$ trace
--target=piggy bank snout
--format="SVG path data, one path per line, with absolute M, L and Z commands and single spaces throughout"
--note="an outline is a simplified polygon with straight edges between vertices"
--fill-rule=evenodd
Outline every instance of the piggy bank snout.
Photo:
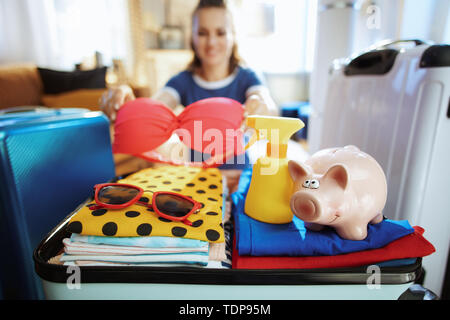
M 312 222 L 318 220 L 321 214 L 321 208 L 320 203 L 316 197 L 306 192 L 301 191 L 294 193 L 291 199 L 291 208 L 293 212 L 297 217 L 306 222 Z

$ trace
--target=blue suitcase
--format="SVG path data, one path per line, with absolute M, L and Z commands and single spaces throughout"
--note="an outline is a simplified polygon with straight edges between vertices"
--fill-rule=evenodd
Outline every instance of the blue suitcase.
M 93 185 L 99 182 L 109 180 L 114 177 L 115 171 L 110 139 L 109 122 L 101 112 L 91 112 L 87 109 L 71 108 L 55 109 L 35 108 L 16 109 L 0 112 L 0 231 L 3 257 L 0 261 L 0 275 L 1 293 L 2 299 L 43 299 L 43 293 L 40 280 L 35 274 L 32 256 L 33 250 L 44 236 L 81 202 L 89 196 Z

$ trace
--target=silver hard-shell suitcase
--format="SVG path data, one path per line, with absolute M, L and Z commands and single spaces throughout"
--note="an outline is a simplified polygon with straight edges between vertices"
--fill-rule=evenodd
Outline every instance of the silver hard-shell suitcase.
M 424 267 L 426 271 L 425 286 L 435 292 L 440 294 L 445 273 L 450 240 L 450 147 L 450 45 L 430 45 L 418 40 L 393 42 L 367 51 L 355 57 L 346 59 L 334 64 L 330 74 L 323 118 L 323 125 L 320 149 L 334 146 L 355 145 L 375 158 L 383 168 L 386 174 L 388 185 L 388 199 L 383 214 L 389 218 L 398 220 L 406 219 L 413 225 L 420 225 L 426 230 L 428 239 L 436 248 L 436 253 L 424 260 Z

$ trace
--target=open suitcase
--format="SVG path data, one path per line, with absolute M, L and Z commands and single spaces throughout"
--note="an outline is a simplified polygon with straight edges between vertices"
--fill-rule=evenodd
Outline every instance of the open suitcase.
M 375 47 L 357 56 L 343 60 L 337 60 L 330 72 L 329 83 L 324 112 L 322 137 L 319 149 L 353 144 L 376 159 L 385 171 L 388 185 L 388 198 L 383 214 L 389 218 L 397 220 L 407 219 L 410 223 L 424 227 L 430 240 L 436 247 L 436 253 L 424 261 L 424 268 L 426 272 L 425 286 L 439 295 L 442 288 L 449 250 L 450 238 L 450 198 L 448 194 L 450 187 L 450 153 L 449 149 L 450 129 L 450 45 L 430 45 L 418 40 L 408 40 L 386 43 Z
M 356 267 L 322 268 L 311 267 L 299 269 L 287 268 L 237 268 L 233 269 L 207 266 L 200 267 L 192 266 L 139 265 L 132 263 L 125 265 L 119 263 L 126 261 L 117 256 L 100 259 L 84 256 L 81 261 L 96 260 L 92 265 L 72 263 L 78 259 L 67 260 L 71 254 L 63 240 L 71 235 L 70 230 L 77 234 L 84 230 L 84 235 L 110 235 L 109 229 L 103 229 L 112 223 L 117 225 L 112 235 L 119 237 L 136 237 L 136 235 L 119 233 L 128 227 L 139 235 L 146 236 L 137 231 L 141 225 L 151 224 L 151 234 L 157 236 L 157 227 L 152 223 L 161 218 L 153 215 L 145 215 L 147 208 L 123 209 L 122 214 L 100 209 L 89 209 L 92 201 L 92 197 L 82 203 L 42 240 L 35 250 L 33 256 L 37 275 L 41 278 L 46 299 L 140 299 L 163 300 L 250 300 L 331 299 L 395 299 L 407 297 L 411 287 L 422 275 L 421 258 L 414 259 L 405 264 L 398 264 L 375 262 L 370 265 L 360 264 Z M 205 201 L 205 211 L 198 214 L 219 216 L 219 205 L 224 219 L 225 214 L 227 189 L 226 176 L 218 177 L 217 172 L 209 172 L 210 178 L 184 167 L 166 167 L 147 168 L 139 172 L 138 177 L 133 176 L 119 177 L 117 182 L 135 184 L 143 188 L 177 188 L 169 190 L 182 191 L 181 185 L 191 188 L 185 195 L 194 197 L 195 201 Z M 230 253 L 231 249 L 232 230 L 229 226 L 229 221 L 223 220 L 224 238 Z M 186 233 L 179 235 L 173 233 L 173 229 L 181 229 L 165 219 L 162 229 L 169 228 L 176 237 L 183 237 Z M 205 220 L 192 220 L 192 228 L 199 230 L 209 223 Z M 78 254 L 100 254 L 92 246 L 88 248 L 84 244 L 84 250 L 78 250 Z M 218 202 L 211 190 L 219 190 L 222 200 Z M 178 170 L 191 172 L 194 176 L 180 175 Z M 242 173 L 240 182 L 245 186 L 249 186 Z M 122 217 L 125 224 L 119 224 L 116 217 Z M 219 180 L 224 182 L 221 189 L 215 182 Z M 123 216 L 133 219 L 139 216 L 139 222 L 129 220 Z M 200 199 L 205 196 L 212 203 Z M 126 252 L 130 256 L 140 254 Z M 233 214 L 239 211 L 234 206 Z M 211 231 L 209 226 L 202 231 Z M 88 231 L 93 226 L 96 232 Z M 146 170 L 157 170 L 150 174 Z M 217 210 L 211 210 L 213 204 Z M 70 229 L 75 224 L 77 229 Z M 232 197 L 233 205 L 237 204 Z M 67 253 L 59 258 L 63 252 Z
M 3 299 L 34 299 L 43 298 L 41 283 L 35 273 L 32 258 L 33 251 L 45 235 L 82 201 L 88 197 L 93 184 L 100 179 L 111 179 L 115 174 L 110 141 L 109 120 L 101 113 L 78 108 L 52 109 L 38 107 L 20 107 L 0 112 L 0 202 L 0 229 L 3 257 L 0 263 L 0 282 Z M 71 181 L 69 186 L 66 181 Z
M 71 236 L 67 227 L 72 216 L 93 199 L 89 198 L 69 215 L 43 239 L 34 252 L 35 269 L 42 281 L 46 299 L 117 299 L 182 300 L 265 300 L 316 299 L 395 299 L 408 296 L 409 288 L 422 276 L 421 258 L 416 259 L 413 263 L 399 266 L 379 266 L 378 270 L 374 265 L 347 268 L 309 269 L 241 269 L 165 266 L 83 266 L 54 264 L 48 261 L 59 254 L 63 248 L 62 240 Z M 233 238 L 229 233 L 226 239 Z M 230 246 L 229 240 L 226 245 Z

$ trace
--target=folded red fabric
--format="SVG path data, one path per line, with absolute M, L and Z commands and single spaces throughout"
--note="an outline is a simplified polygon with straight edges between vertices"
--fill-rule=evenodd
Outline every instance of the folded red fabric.
M 414 233 L 410 234 L 392 242 L 381 248 L 331 256 L 277 257 L 279 256 L 239 256 L 234 244 L 234 249 L 232 255 L 232 269 L 303 269 L 326 268 L 353 267 L 367 265 L 390 260 L 423 257 L 432 254 L 435 250 L 434 246 L 423 237 L 424 229 L 418 226 L 414 226 Z

